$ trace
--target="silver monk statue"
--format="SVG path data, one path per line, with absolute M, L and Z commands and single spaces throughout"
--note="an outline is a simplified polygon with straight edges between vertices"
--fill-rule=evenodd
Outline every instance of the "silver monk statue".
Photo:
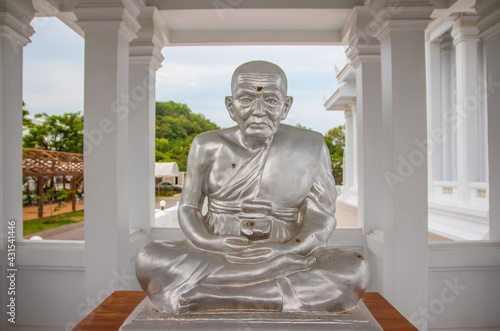
M 232 96 L 227 96 L 225 102 L 230 116 L 238 125 L 231 128 L 207 132 L 196 137 L 189 152 L 186 181 L 179 207 L 178 220 L 187 240 L 178 242 L 150 242 L 138 253 L 136 264 L 136 273 L 140 284 L 154 306 L 161 311 L 176 313 L 221 311 L 338 312 L 354 307 L 366 288 L 368 280 L 368 265 L 361 255 L 349 249 L 326 247 L 327 242 L 336 226 L 335 213 L 336 188 L 332 174 L 330 156 L 321 134 L 312 131 L 281 124 L 290 110 L 293 98 L 287 95 L 287 78 L 281 68 L 269 62 L 255 61 L 243 64 L 235 70 L 231 83 Z M 208 199 L 208 212 L 202 213 L 204 199 Z

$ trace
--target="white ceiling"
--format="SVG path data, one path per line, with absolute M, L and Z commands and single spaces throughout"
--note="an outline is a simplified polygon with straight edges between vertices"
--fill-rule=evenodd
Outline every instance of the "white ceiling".
M 214 9 L 210 10 L 169 10 L 159 11 L 166 25 L 171 31 L 180 30 L 249 30 L 253 31 L 264 30 L 337 30 L 341 29 L 346 20 L 347 16 L 352 10 L 346 9 L 268 9 L 264 10 L 254 9 Z
M 164 24 L 166 43 L 171 45 L 208 44 L 324 44 L 340 43 L 340 31 L 352 9 L 245 9 L 223 8 L 221 9 L 162 10 L 159 12 Z

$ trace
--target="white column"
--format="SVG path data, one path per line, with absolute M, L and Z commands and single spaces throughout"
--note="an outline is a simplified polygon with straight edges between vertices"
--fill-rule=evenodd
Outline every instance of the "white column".
M 349 195 L 349 193 L 352 189 L 353 185 L 353 114 L 351 108 L 344 109 L 345 123 L 345 146 L 343 159 L 344 161 L 343 186 L 344 194 Z
M 383 142 L 381 138 L 382 124 L 381 82 L 380 59 L 380 50 L 379 41 L 372 35 L 368 35 L 365 28 L 372 18 L 367 7 L 355 7 L 352 15 L 357 15 L 353 34 L 349 40 L 349 47 L 346 53 L 356 71 L 356 108 L 353 129 L 355 135 L 357 154 L 357 164 L 354 171 L 357 173 L 354 185 L 357 185 L 358 195 L 358 226 L 364 228 L 365 236 L 375 229 L 382 229 L 384 216 L 382 198 L 380 191 L 382 184 L 383 172 L 381 155 Z
M 22 74 L 23 48 L 29 41 L 30 36 L 35 32 L 29 24 L 34 15 L 34 10 L 30 1 L 13 0 L 9 1 L 1 0 L 0 5 L 0 135 L 0 266 L 0 288 L 2 295 L 0 300 L 2 317 L 0 324 L 0 329 L 7 329 L 7 318 L 6 311 L 8 282 L 6 276 L 7 269 L 11 267 L 7 259 L 9 231 L 9 222 L 14 221 L 17 240 L 22 240 L 22 223 L 23 219 L 22 210 Z
M 478 93 L 478 88 L 480 80 L 478 44 L 480 40 L 478 36 L 479 32 L 475 25 L 477 19 L 477 15 L 462 14 L 455 20 L 452 32 L 453 40 L 455 48 L 456 64 L 457 96 L 457 170 L 458 192 L 459 198 L 461 202 L 466 203 L 469 201 L 469 183 L 479 181 L 479 153 L 480 149 L 479 130 L 479 107 L 480 103 Z
M 433 185 L 434 181 L 442 181 L 442 142 L 441 138 L 442 128 L 441 99 L 441 60 L 440 62 L 441 40 L 426 41 L 426 65 L 427 87 L 427 102 L 428 136 L 428 141 L 431 149 L 429 155 L 428 184 L 429 200 L 432 200 L 433 192 Z
M 483 0 L 476 3 L 476 9 L 479 15 L 477 26 L 480 32 L 479 36 L 483 39 L 487 79 L 487 92 L 483 91 L 482 95 L 486 94 L 487 105 L 488 135 L 488 151 L 489 201 L 489 221 L 490 231 L 489 236 L 490 240 L 500 240 L 500 136 L 500 66 L 499 62 L 500 56 L 500 3 L 495 0 Z
M 456 148 L 454 144 L 455 138 L 455 127 L 454 123 L 455 119 L 455 102 L 453 102 L 453 85 L 456 83 L 452 79 L 452 74 L 451 51 L 453 46 L 451 37 L 448 32 L 441 40 L 440 49 L 441 67 L 440 65 L 441 77 L 441 120 L 444 139 L 443 138 L 442 157 L 442 176 L 444 181 L 453 181 L 457 180 L 456 175 L 456 166 L 455 153 L 452 151 Z
M 135 18 L 139 11 L 134 1 L 105 1 L 89 0 L 79 2 L 74 11 L 78 19 L 78 23 L 85 33 L 85 73 L 84 118 L 85 140 L 84 144 L 85 198 L 85 256 L 86 290 L 87 296 L 101 301 L 115 289 L 124 286 L 113 279 L 122 274 L 130 273 L 129 244 L 129 211 L 128 180 L 129 176 L 128 167 L 128 111 L 129 42 L 133 37 L 139 26 Z
M 369 290 L 381 292 L 383 288 L 382 279 L 383 261 L 384 257 L 375 252 L 380 251 L 380 247 L 371 247 L 369 238 L 375 236 L 375 231 L 383 229 L 384 211 L 384 197 L 381 193 L 381 188 L 383 184 L 382 149 L 383 145 L 382 136 L 381 68 L 380 63 L 380 43 L 368 27 L 373 18 L 367 7 L 355 7 L 349 19 L 352 25 L 347 30 L 352 32 L 348 37 L 349 47 L 346 51 L 346 55 L 350 58 L 352 65 L 356 70 L 356 107 L 353 118 L 356 144 L 355 148 L 357 161 L 356 179 L 358 202 L 358 226 L 363 228 L 364 236 L 365 257 L 369 260 L 373 276 L 370 281 Z
M 129 86 L 129 168 L 130 202 L 130 229 L 139 228 L 149 235 L 151 225 L 154 221 L 155 196 L 154 189 L 155 135 L 155 93 L 156 71 L 160 66 L 163 59 L 161 52 L 163 42 L 158 13 L 156 7 L 143 7 L 137 18 L 141 27 L 137 34 L 137 38 L 130 43 Z
M 384 279 L 383 294 L 405 317 L 410 318 L 418 309 L 427 307 L 427 237 L 428 233 L 427 224 L 428 205 L 427 190 L 427 151 L 425 144 L 427 133 L 425 69 L 425 45 L 424 30 L 430 21 L 429 17 L 434 7 L 428 2 L 420 1 L 416 7 L 413 1 L 388 2 L 379 0 L 370 2 L 371 9 L 374 16 L 373 24 L 378 26 L 377 36 L 381 43 L 382 98 L 383 122 L 383 143 L 384 152 L 380 158 L 384 160 L 384 183 L 379 194 L 384 195 L 385 202 L 384 233 Z
M 357 195 L 358 185 L 358 160 L 357 149 L 358 141 L 358 123 L 357 119 L 358 115 L 357 108 L 356 104 L 351 105 L 352 117 L 352 160 L 352 188 L 354 193 L 355 191 Z

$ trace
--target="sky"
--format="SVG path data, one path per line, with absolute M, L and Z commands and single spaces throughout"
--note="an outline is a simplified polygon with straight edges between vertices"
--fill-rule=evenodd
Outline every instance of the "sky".
M 164 47 L 162 53 L 165 59 L 157 73 L 156 101 L 172 101 L 185 104 L 195 113 L 200 113 L 221 127 L 229 127 L 234 125 L 225 108 L 224 101 L 226 95 L 230 95 L 230 82 L 232 73 L 240 64 L 254 60 L 266 60 L 279 65 L 286 73 L 288 80 L 288 95 L 293 96 L 294 102 L 289 115 L 284 123 L 292 125 L 299 123 L 323 134 L 333 127 L 344 124 L 344 116 L 342 112 L 325 110 L 323 104 L 338 88 L 335 71 L 336 67 L 342 68 L 347 61 L 342 46 L 184 46 Z M 23 85 L 23 99 L 32 115 L 44 112 L 50 115 L 83 110 L 84 52 L 84 39 L 56 18 L 35 18 L 32 24 L 36 32 L 24 52 Z

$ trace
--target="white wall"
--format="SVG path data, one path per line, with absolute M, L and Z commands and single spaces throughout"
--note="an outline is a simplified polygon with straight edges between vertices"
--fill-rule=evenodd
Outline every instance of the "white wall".
M 13 329 L 40 330 L 65 330 L 67 326 L 75 325 L 87 314 L 91 311 L 86 301 L 85 292 L 84 242 L 58 241 L 34 242 L 24 241 L 18 243 L 17 250 L 18 271 L 17 276 L 17 321 Z
M 500 330 L 500 242 L 473 241 L 465 242 L 438 242 L 429 244 L 428 269 L 428 307 L 420 307 L 410 315 L 410 321 L 420 330 L 424 330 L 427 322 L 429 330 Z M 367 236 L 367 244 L 368 248 L 366 253 L 372 262 L 376 258 L 375 268 L 372 267 L 372 284 L 378 284 L 383 275 L 383 270 L 376 267 L 382 265 L 383 239 L 380 233 L 372 233 Z M 373 285 L 367 290 L 382 292 Z M 408 282 L 408 286 L 414 285 Z
M 130 269 L 112 270 L 112 276 L 106 285 L 99 290 L 96 295 L 91 297 L 86 295 L 85 286 L 84 241 L 27 241 L 19 242 L 17 248 L 18 271 L 17 276 L 17 320 L 15 325 L 9 325 L 8 330 L 69 330 L 92 311 L 101 302 L 117 289 L 141 290 L 135 276 L 135 257 L 137 253 L 148 241 L 147 235 L 140 230 L 136 230 L 130 234 L 129 257 Z
M 500 330 L 500 243 L 488 242 L 459 242 L 454 243 L 433 243 L 429 245 L 430 256 L 429 261 L 429 270 L 428 307 L 427 316 L 430 330 Z M 426 318 L 425 310 L 417 312 L 414 322 L 418 328 L 420 320 Z

